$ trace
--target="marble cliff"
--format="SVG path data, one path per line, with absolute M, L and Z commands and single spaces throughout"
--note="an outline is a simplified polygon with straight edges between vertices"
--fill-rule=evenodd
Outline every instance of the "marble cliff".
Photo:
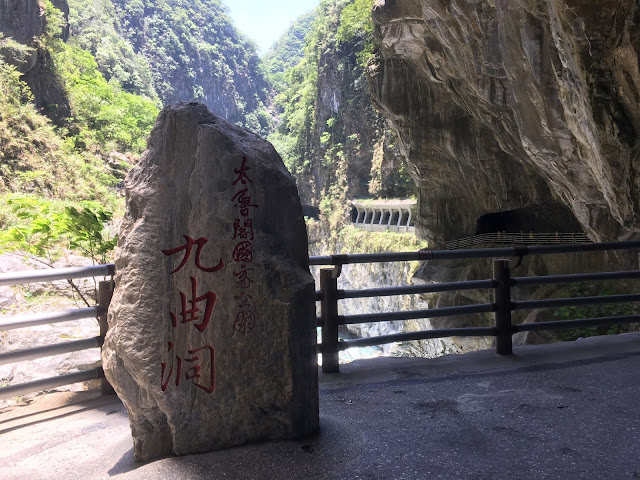
M 640 228 L 640 210 L 638 188 L 640 109 L 640 75 L 638 67 L 640 6 L 632 0 L 377 0 L 372 12 L 381 49 L 375 61 L 369 64 L 368 78 L 374 101 L 393 126 L 419 188 L 419 230 L 436 246 L 444 241 L 489 231 L 521 229 L 525 231 L 584 231 L 595 241 L 637 238 Z

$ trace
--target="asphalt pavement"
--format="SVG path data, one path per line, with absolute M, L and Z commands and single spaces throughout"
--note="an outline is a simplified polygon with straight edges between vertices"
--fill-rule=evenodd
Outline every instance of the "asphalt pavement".
M 640 332 L 617 336 L 599 337 L 550 345 L 514 347 L 514 356 L 499 357 L 492 350 L 432 359 L 384 358 L 361 360 L 342 366 L 342 374 L 320 374 L 321 433 L 307 440 L 267 442 L 199 455 L 166 458 L 149 463 L 135 463 L 126 411 L 117 398 L 93 392 L 47 394 L 26 405 L 0 410 L 0 480 L 76 479 L 188 479 L 277 480 L 300 479 L 592 479 L 605 480 L 640 479 Z

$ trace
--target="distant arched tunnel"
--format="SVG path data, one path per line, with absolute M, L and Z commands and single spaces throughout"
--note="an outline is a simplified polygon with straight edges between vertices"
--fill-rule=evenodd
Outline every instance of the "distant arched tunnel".
M 351 220 L 354 225 L 360 228 L 375 231 L 415 232 L 416 208 L 417 200 L 400 200 L 387 199 L 383 200 L 352 200 Z

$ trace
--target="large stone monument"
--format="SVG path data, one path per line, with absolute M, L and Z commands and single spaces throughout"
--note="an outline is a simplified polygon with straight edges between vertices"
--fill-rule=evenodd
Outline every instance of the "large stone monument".
M 156 122 L 145 154 L 126 179 L 127 203 L 116 259 L 116 289 L 109 312 L 109 329 L 103 349 L 104 372 L 128 410 L 136 460 L 204 452 L 260 440 L 294 438 L 311 434 L 318 429 L 318 404 L 313 277 L 309 274 L 306 230 L 295 183 L 272 146 L 254 134 L 208 112 L 205 106 L 191 103 L 164 108 Z

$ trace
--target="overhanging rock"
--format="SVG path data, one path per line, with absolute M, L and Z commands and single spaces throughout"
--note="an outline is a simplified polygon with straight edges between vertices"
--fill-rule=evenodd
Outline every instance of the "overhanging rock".
M 204 452 L 259 440 L 293 438 L 309 435 L 318 429 L 318 404 L 313 277 L 309 274 L 306 230 L 295 183 L 272 146 L 259 137 L 216 116 L 199 104 L 181 104 L 162 110 L 151 135 L 146 153 L 126 179 L 127 203 L 116 259 L 116 289 L 109 313 L 109 330 L 102 353 L 105 374 L 128 409 L 136 460 Z

